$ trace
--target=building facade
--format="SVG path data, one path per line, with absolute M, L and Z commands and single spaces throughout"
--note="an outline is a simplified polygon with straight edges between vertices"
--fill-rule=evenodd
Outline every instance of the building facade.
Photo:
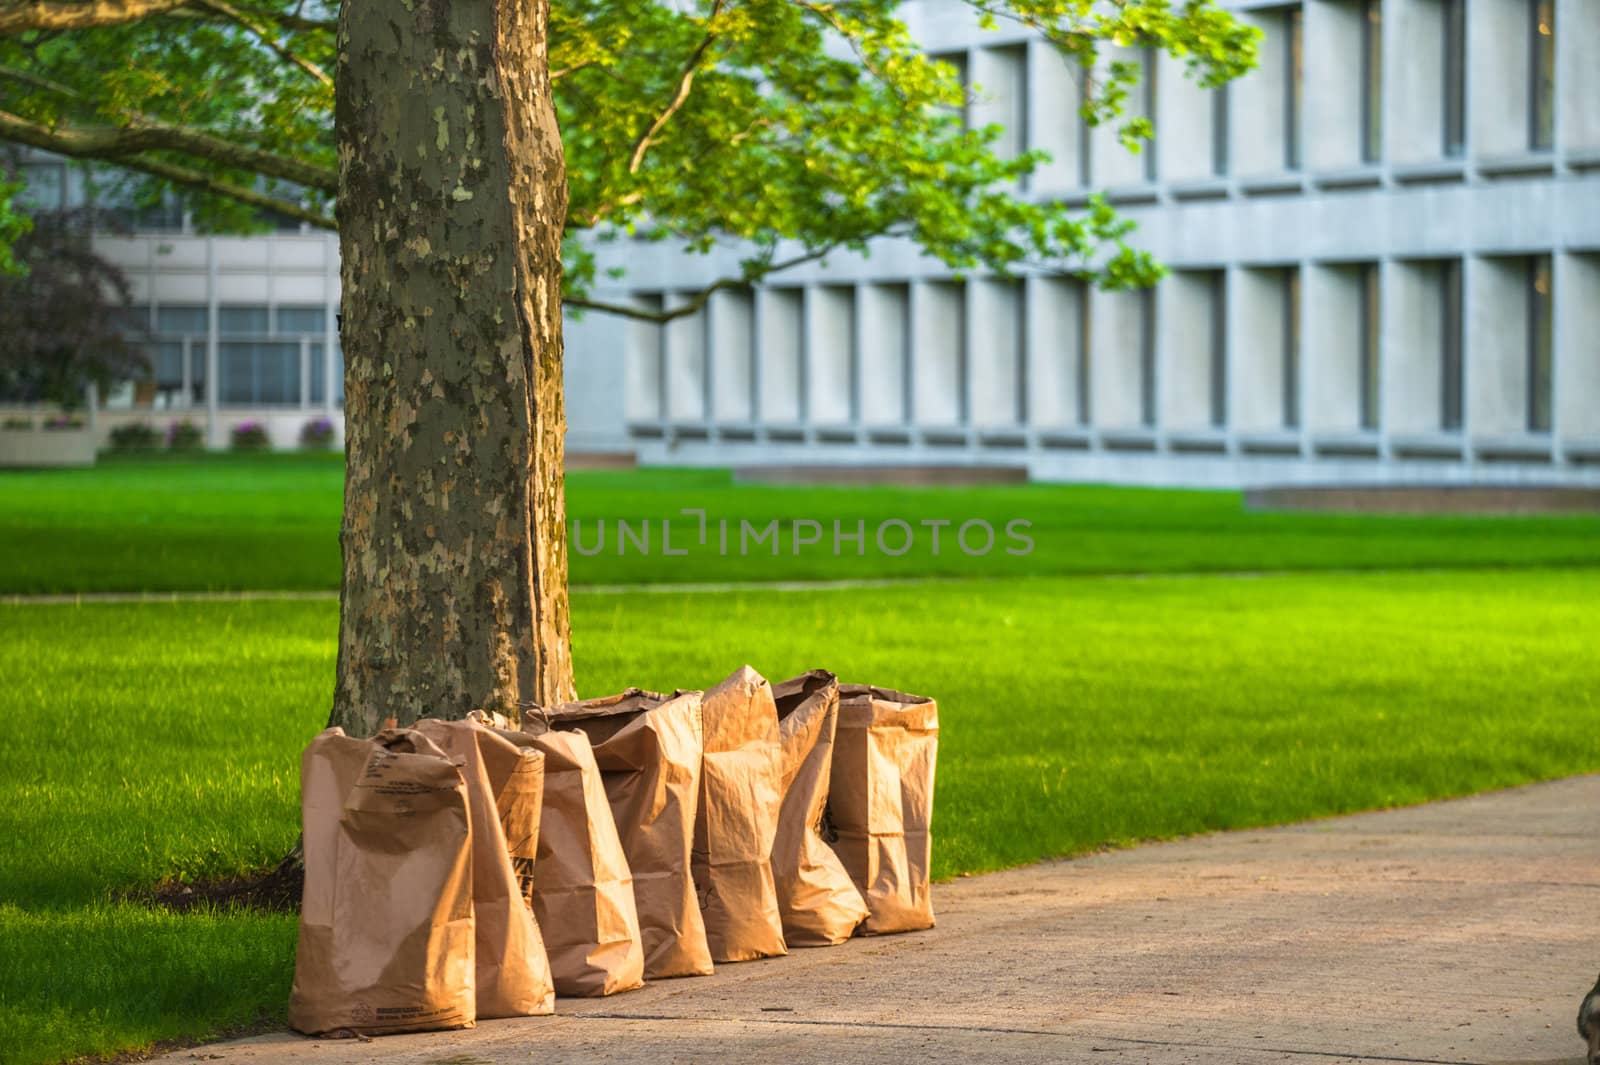
M 846 254 L 784 274 L 755 289 L 718 291 L 704 312 L 661 326 L 594 314 L 568 324 L 567 389 L 572 450 L 632 450 L 646 463 L 726 465 L 860 463 L 1024 466 L 1038 479 L 1193 485 L 1402 481 L 1600 483 L 1600 0 L 1237 0 L 1229 6 L 1264 30 L 1259 69 L 1220 92 L 1200 91 L 1169 57 L 1124 53 L 1147 72 L 1131 106 L 1154 119 L 1157 140 L 1138 156 L 1124 151 L 1111 128 L 1086 129 L 1079 118 L 1081 74 L 1025 31 L 981 31 L 961 0 L 912 0 L 904 14 L 927 51 L 956 65 L 969 85 L 969 122 L 1005 126 L 1002 152 L 1041 148 L 1053 156 L 1018 193 L 1078 205 L 1099 190 L 1140 226 L 1134 239 L 1172 271 L 1153 291 L 1107 294 L 1061 276 L 959 277 L 902 242 L 882 242 L 867 259 Z M 156 338 L 157 382 L 102 399 L 101 423 L 163 411 L 204 411 L 217 444 L 235 420 L 264 417 L 286 443 L 309 414 L 338 410 L 337 242 L 319 233 L 217 239 L 174 232 L 104 242 L 132 277 Z M 602 247 L 600 267 L 626 266 L 625 288 L 596 295 L 667 308 L 737 269 L 738 249 L 687 256 L 662 243 Z

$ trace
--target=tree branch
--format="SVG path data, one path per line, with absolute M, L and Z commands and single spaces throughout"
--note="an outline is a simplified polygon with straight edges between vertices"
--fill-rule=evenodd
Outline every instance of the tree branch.
M 631 175 L 637 173 L 654 138 L 687 100 L 697 68 L 718 36 L 716 30 L 710 30 L 686 61 L 674 98 L 637 141 L 631 155 L 628 170 Z M 707 19 L 707 26 L 713 25 L 722 7 L 723 0 L 716 0 Z
M 247 205 L 275 212 L 324 229 L 335 230 L 337 226 L 333 218 L 298 203 L 219 179 L 202 171 L 137 154 L 138 150 L 167 147 L 161 144 L 148 144 L 142 149 L 112 156 L 117 165 L 192 188 L 226 197 Z M 68 133 L 53 130 L 5 111 L 0 111 L 0 138 L 17 141 L 44 150 L 76 158 L 105 159 L 105 154 L 85 150 L 86 139 L 93 139 L 96 134 Z M 113 136 L 136 134 L 146 131 L 107 131 Z
M 167 12 L 185 6 L 191 0 L 31 0 L 6 0 L 0 7 L 0 36 L 12 35 L 32 30 L 66 31 L 124 24 Z
M 687 303 L 669 310 L 652 312 L 628 305 L 592 300 L 563 297 L 562 307 L 597 311 L 655 324 L 663 324 L 695 314 L 704 309 L 713 295 L 718 291 L 752 285 L 776 273 L 822 258 L 836 249 L 840 245 L 836 242 L 777 263 L 770 263 L 759 269 L 746 272 L 737 277 L 721 278 L 701 290 Z
M 234 22 L 250 32 L 283 60 L 299 68 L 328 88 L 332 88 L 333 80 L 320 66 L 298 55 L 281 42 L 268 26 L 251 18 L 245 13 L 222 0 L 192 0 L 198 7 L 212 11 Z
M 53 129 L 7 112 L 0 112 L 0 136 L 77 158 L 124 162 L 126 157 L 153 150 L 176 151 L 225 166 L 238 168 L 332 194 L 337 194 L 337 173 L 333 170 L 227 140 L 221 137 L 136 114 L 127 116 L 129 126 L 88 129 Z M 10 68 L 0 67 L 0 77 L 20 81 L 80 99 L 76 91 Z

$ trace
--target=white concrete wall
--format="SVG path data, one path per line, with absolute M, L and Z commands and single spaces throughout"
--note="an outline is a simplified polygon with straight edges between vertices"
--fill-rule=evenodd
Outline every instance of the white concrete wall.
M 1089 293 L 1089 360 L 1092 422 L 1099 428 L 1116 429 L 1136 428 L 1142 426 L 1142 364 L 1145 294 L 1140 292 L 1108 292 L 1096 289 Z
M 759 416 L 765 423 L 796 424 L 802 419 L 804 314 L 802 289 L 793 287 L 764 287 L 758 294 L 757 308 L 761 366 L 759 400 Z
M 746 423 L 753 418 L 754 299 L 750 289 L 726 289 L 714 293 L 708 306 L 713 410 L 712 419 L 721 422 Z
M 1063 428 L 1077 425 L 1079 410 L 1079 382 L 1085 332 L 1086 295 L 1084 283 L 1060 277 L 1035 277 L 1028 280 L 1026 303 L 1028 319 L 1028 367 L 1026 397 L 1029 422 L 1037 428 Z
M 1530 148 L 1530 126 L 1531 0 L 1473 0 L 1468 4 L 1469 98 L 1469 137 L 1475 154 L 1492 157 L 1525 154 Z
M 1557 256 L 1555 262 L 1555 370 L 1554 411 L 1557 430 L 1566 439 L 1600 442 L 1600 252 Z
M 962 418 L 964 386 L 965 301 L 964 284 L 949 282 L 921 282 L 912 287 L 914 417 L 918 425 L 926 426 L 952 426 L 958 424 Z
M 1048 43 L 1036 40 L 1028 45 L 1028 76 L 1031 87 L 1030 126 L 1030 147 L 1048 152 L 1052 160 L 1036 169 L 1029 184 L 1039 194 L 1076 189 L 1082 184 L 1083 170 L 1082 154 L 1084 131 L 1080 111 L 1083 97 L 1081 68 Z
M 980 427 L 1006 427 L 1019 425 L 1021 417 L 1021 389 L 1023 384 L 1024 334 L 1024 291 L 1021 281 L 981 279 L 969 282 L 970 310 L 969 350 L 971 354 L 972 421 Z
M 708 413 L 706 407 L 707 315 L 704 309 L 669 322 L 665 326 L 666 406 L 669 419 L 692 422 L 705 419 Z M 672 310 L 689 302 L 690 294 L 674 293 L 668 296 L 666 306 Z
M 1286 164 L 1286 126 L 1288 54 L 1288 19 L 1283 9 L 1267 9 L 1241 13 L 1243 20 L 1261 28 L 1265 35 L 1260 43 L 1258 68 L 1231 84 L 1230 162 L 1232 172 L 1242 176 L 1284 171 Z M 1344 91 L 1350 91 L 1351 74 L 1346 74 Z
M 1158 331 L 1160 407 L 1160 421 L 1164 428 L 1179 430 L 1207 429 L 1212 426 L 1213 349 L 1218 317 L 1226 309 L 1217 305 L 1219 271 L 1210 270 L 1175 271 L 1161 282 Z
M 1157 107 L 1154 119 L 1156 132 L 1154 143 L 1145 149 L 1156 153 L 1158 175 L 1164 181 L 1191 181 L 1212 178 L 1215 173 L 1214 144 L 1215 94 L 1186 76 L 1185 63 L 1162 53 L 1157 62 Z
M 1387 38 L 1385 42 L 1385 149 L 1389 159 L 1403 163 L 1439 159 L 1444 153 L 1445 99 L 1444 95 L 1445 51 L 1445 11 L 1439 0 L 1392 0 L 1384 5 Z
M 1558 142 L 1569 149 L 1600 150 L 1600 57 L 1600 0 L 1559 0 L 1557 15 L 1558 78 L 1557 91 L 1561 102 L 1558 112 Z
M 843 285 L 823 285 L 808 288 L 806 294 L 806 317 L 807 415 L 811 423 L 828 426 L 849 425 L 854 419 L 854 380 L 856 323 L 855 288 Z
M 1148 145 L 1138 154 L 1130 152 L 1119 140 L 1119 130 L 1128 120 L 1138 117 L 1150 117 L 1148 72 L 1145 67 L 1148 57 L 1143 49 L 1113 47 L 1104 51 L 1101 58 L 1102 64 L 1097 77 L 1101 79 L 1109 76 L 1109 63 L 1115 61 L 1135 64 L 1141 67 L 1141 80 L 1129 91 L 1122 115 L 1101 123 L 1089 130 L 1089 159 L 1092 185 L 1101 189 L 1144 184 L 1146 180 Z
M 1014 158 L 1027 149 L 1028 102 L 1027 79 L 1027 48 L 1025 44 L 973 49 L 969 69 L 972 83 L 967 119 L 975 129 L 990 125 L 1002 126 L 1003 132 L 994 145 L 995 154 L 1004 159 Z M 1012 184 L 1020 189 L 1022 182 Z
M 1401 433 L 1426 433 L 1439 431 L 1441 422 L 1441 389 L 1444 299 L 1442 265 L 1436 261 L 1399 261 L 1386 265 L 1382 299 L 1383 337 L 1383 407 L 1387 431 Z
M 1362 355 L 1364 322 L 1362 315 L 1364 274 L 1360 265 L 1332 264 L 1311 268 L 1304 280 L 1307 290 L 1308 313 L 1302 335 L 1305 356 L 1306 398 L 1305 421 L 1310 430 L 1343 433 L 1361 430 Z
M 1357 0 L 1313 0 L 1305 5 L 1306 77 L 1307 85 L 1339 85 L 1343 91 L 1308 93 L 1305 103 L 1305 155 L 1308 168 L 1326 170 L 1348 169 L 1362 164 L 1362 76 L 1363 8 Z
M 906 362 L 909 349 L 910 309 L 909 285 L 897 283 L 863 285 L 857 292 L 860 316 L 861 406 L 862 421 L 869 426 L 900 426 L 906 420 Z
M 1246 432 L 1284 429 L 1283 406 L 1286 327 L 1286 271 L 1280 267 L 1235 270 L 1230 278 L 1230 330 L 1229 419 L 1232 427 Z
M 1466 279 L 1471 364 L 1466 377 L 1470 385 L 1467 416 L 1475 437 L 1500 437 L 1522 433 L 1527 424 L 1529 335 L 1528 260 L 1521 257 L 1484 257 L 1471 262 Z

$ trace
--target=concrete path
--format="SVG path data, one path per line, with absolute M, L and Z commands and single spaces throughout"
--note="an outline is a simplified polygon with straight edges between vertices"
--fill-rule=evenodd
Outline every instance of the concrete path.
M 1200 1063 L 1332 1062 L 1579 1063 L 1583 1052 L 1573 1026 L 1577 1005 L 1600 969 L 1600 776 L 1587 776 L 1435 805 L 1259 831 L 1222 834 L 965 879 L 935 889 L 938 929 L 720 968 L 714 977 L 662 982 L 607 1000 L 560 1000 L 558 1017 L 484 1022 L 476 1030 L 353 1041 L 309 1040 L 285 1033 L 172 1054 L 169 1063 L 199 1059 L 251 1065 L 399 1062 L 420 1065 L 487 1065 L 505 1062 L 756 1063 Z

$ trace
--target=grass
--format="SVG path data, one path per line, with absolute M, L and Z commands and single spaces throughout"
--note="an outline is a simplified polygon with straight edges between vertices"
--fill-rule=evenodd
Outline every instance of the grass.
M 728 471 L 578 471 L 569 477 L 569 515 L 582 523 L 581 544 L 592 548 L 604 521 L 605 548 L 592 556 L 570 553 L 574 584 L 947 576 L 1028 576 L 1073 574 L 1600 565 L 1600 516 L 1497 518 L 1251 513 L 1236 492 L 1030 485 L 961 489 L 829 488 L 735 484 Z M 0 483 L 0 594 L 260 589 L 337 590 L 339 579 L 338 533 L 342 475 L 339 455 L 274 455 L 104 461 L 93 469 L 5 473 Z M 986 520 L 1001 535 L 994 550 L 971 558 L 952 544 L 954 526 L 944 529 L 938 556 L 922 520 Z M 909 553 L 893 558 L 870 548 L 877 526 L 888 518 L 906 521 L 919 536 Z M 763 544 L 738 554 L 740 520 L 762 530 L 776 518 L 783 540 L 777 557 Z M 651 553 L 618 552 L 618 520 L 651 525 Z M 1012 518 L 1030 521 L 1034 550 L 1023 558 L 1005 554 L 1004 527 Z M 832 538 L 835 520 L 848 535 L 864 521 L 869 553 L 863 558 L 847 540 L 836 558 Z M 794 520 L 818 521 L 823 543 L 793 551 Z M 681 507 L 704 508 L 711 523 L 707 547 L 690 539 L 698 520 L 680 514 Z M 673 518 L 673 545 L 687 556 L 663 556 L 660 522 Z M 717 554 L 717 521 L 729 521 L 731 555 Z
M 1202 576 L 949 582 L 853 591 L 585 594 L 574 596 L 575 653 L 584 695 L 632 685 L 706 686 L 746 660 L 774 677 L 822 663 L 850 677 L 936 694 L 943 710 L 935 854 L 940 878 L 1118 843 L 1388 806 L 1600 769 L 1599 570 L 1533 570 L 1493 573 L 1291 574 L 1242 579 Z M 0 710 L 9 727 L 0 749 L 0 1060 L 22 1065 L 115 1051 L 282 1017 L 292 963 L 294 920 L 239 912 L 171 917 L 116 898 L 165 878 L 220 875 L 260 868 L 286 849 L 295 834 L 297 752 L 324 721 L 332 683 L 336 606 L 325 601 L 5 607 L 0 613 Z

